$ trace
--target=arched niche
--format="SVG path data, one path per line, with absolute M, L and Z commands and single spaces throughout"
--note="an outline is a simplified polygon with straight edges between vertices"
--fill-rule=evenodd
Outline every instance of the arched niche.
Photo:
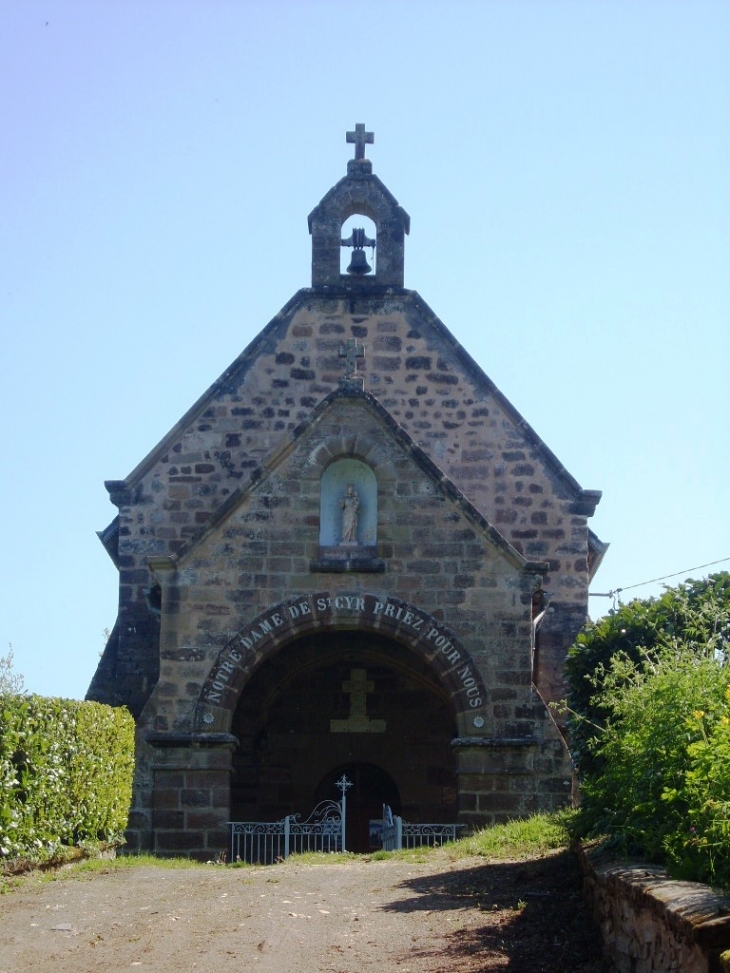
M 377 483 L 373 470 L 365 463 L 349 456 L 331 463 L 323 473 L 320 483 L 320 548 L 340 547 L 343 543 L 343 506 L 349 506 L 356 499 L 356 527 L 354 537 L 348 544 L 353 547 L 375 547 L 377 543 Z

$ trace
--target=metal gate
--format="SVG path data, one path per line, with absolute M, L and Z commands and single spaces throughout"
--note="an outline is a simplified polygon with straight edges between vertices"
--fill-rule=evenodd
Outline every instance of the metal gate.
M 342 794 L 340 802 L 329 800 L 319 803 L 306 820 L 302 822 L 299 814 L 291 814 L 276 822 L 228 822 L 231 833 L 230 862 L 266 865 L 280 861 L 292 854 L 314 851 L 329 852 L 345 851 L 346 801 L 346 791 L 352 784 L 344 775 L 336 784 Z
M 393 815 L 391 808 L 387 805 L 383 805 L 382 848 L 387 851 L 401 850 L 405 848 L 428 847 L 440 846 L 447 842 L 456 840 L 456 830 L 466 826 L 462 824 L 406 823 L 399 815 Z

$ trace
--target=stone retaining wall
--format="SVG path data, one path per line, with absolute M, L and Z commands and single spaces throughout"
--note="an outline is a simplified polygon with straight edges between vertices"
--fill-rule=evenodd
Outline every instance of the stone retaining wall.
M 595 849 L 581 849 L 579 853 L 584 877 L 584 890 L 602 934 L 606 957 L 614 973 L 730 973 L 730 897 L 722 896 L 704 884 L 672 880 L 660 866 L 622 861 Z

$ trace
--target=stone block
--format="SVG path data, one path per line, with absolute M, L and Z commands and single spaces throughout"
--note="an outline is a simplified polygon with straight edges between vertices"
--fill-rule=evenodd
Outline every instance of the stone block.
M 205 849 L 205 836 L 203 831 L 168 831 L 158 830 L 155 835 L 155 850 L 162 853 L 169 852 L 190 852 L 196 849 Z
M 151 816 L 149 811 L 137 808 L 130 811 L 127 826 L 127 830 L 135 832 L 142 831 L 150 827 L 151 823 Z
M 206 846 L 211 856 L 223 854 L 227 854 L 230 849 L 230 835 L 228 829 L 220 827 L 217 829 L 208 829 L 206 832 Z
M 223 786 L 227 783 L 228 775 L 227 771 L 211 769 L 202 769 L 198 770 L 188 770 L 185 774 L 185 787 L 190 788 L 209 789 L 218 786 Z
M 170 789 L 165 789 L 158 787 L 154 789 L 153 804 L 155 810 L 160 810 L 177 809 L 181 807 L 180 790 L 176 788 Z
M 212 829 L 219 831 L 224 830 L 229 817 L 227 807 L 224 814 L 219 811 L 188 811 L 186 815 L 186 828 L 194 830 L 201 830 L 207 833 Z
M 483 812 L 507 812 L 515 815 L 521 812 L 523 808 L 523 800 L 522 795 L 508 792 L 495 792 L 483 792 L 478 795 L 478 809 Z
M 206 807 L 211 805 L 211 791 L 207 788 L 183 788 L 180 792 L 179 805 L 184 808 L 193 807 Z
M 170 830 L 183 830 L 185 826 L 185 816 L 184 811 L 156 809 L 154 815 L 154 825 L 155 829 Z

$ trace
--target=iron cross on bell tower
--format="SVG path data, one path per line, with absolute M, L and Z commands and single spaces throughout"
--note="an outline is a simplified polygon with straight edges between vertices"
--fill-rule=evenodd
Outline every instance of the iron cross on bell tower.
M 343 288 L 352 299 L 383 288 L 404 288 L 404 238 L 410 229 L 410 218 L 390 191 L 373 172 L 372 161 L 366 157 L 367 146 L 374 142 L 376 136 L 360 122 L 344 135 L 348 145 L 347 174 L 328 191 L 308 217 L 309 230 L 312 240 L 312 288 Z M 351 263 L 344 259 L 343 246 L 350 248 Z M 364 250 L 374 245 L 376 250 L 365 258 Z
M 354 228 L 349 238 L 341 238 L 341 246 L 353 248 L 352 258 L 347 270 L 347 274 L 353 276 L 361 276 L 371 273 L 372 267 L 368 263 L 364 251 L 364 247 L 370 247 L 374 251 L 376 241 L 366 236 L 364 228 Z M 348 172 L 354 167 L 369 171 L 370 164 L 365 158 L 365 144 L 374 144 L 374 132 L 365 132 L 365 124 L 357 123 L 354 131 L 346 131 L 346 142 L 355 144 L 355 155 L 348 165 Z
M 355 127 L 355 131 L 347 132 L 346 139 L 347 143 L 355 143 L 355 154 L 354 158 L 357 160 L 365 158 L 365 144 L 374 144 L 374 132 L 365 132 L 365 125 L 362 123 L 357 123 Z

